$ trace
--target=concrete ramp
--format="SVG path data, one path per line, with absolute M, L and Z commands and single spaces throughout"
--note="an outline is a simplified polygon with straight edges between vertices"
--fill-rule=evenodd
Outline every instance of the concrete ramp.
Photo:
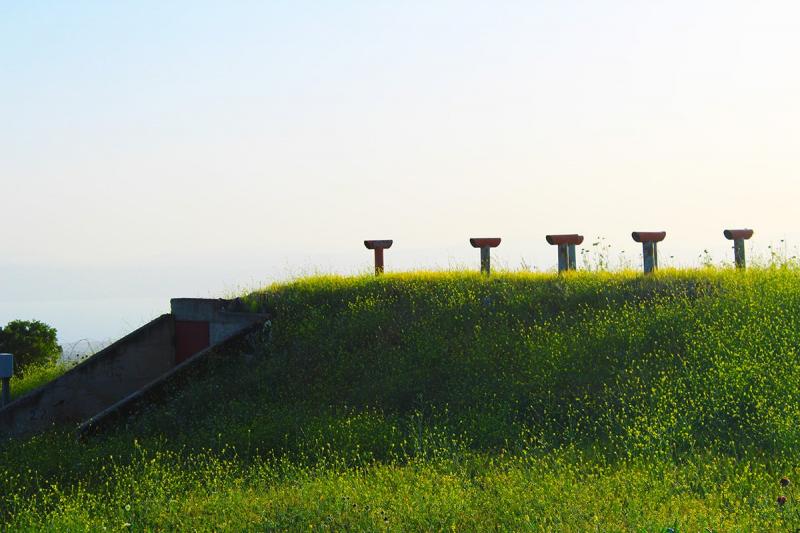
M 266 320 L 267 316 L 244 311 L 237 300 L 184 299 L 171 300 L 172 313 L 161 316 L 124 337 L 71 369 L 58 378 L 19 398 L 0 410 L 0 436 L 22 436 L 42 432 L 54 426 L 76 427 L 132 396 L 138 391 L 168 375 L 194 356 L 200 356 L 210 348 Z
M 210 371 L 213 366 L 222 360 L 228 362 L 240 356 L 251 359 L 253 346 L 250 335 L 263 332 L 264 323 L 256 323 L 193 355 L 150 383 L 146 385 L 80 424 L 77 428 L 77 436 L 82 438 L 105 431 L 108 427 L 122 423 L 145 410 L 149 406 L 163 402 L 172 396 L 174 392 L 183 388 L 199 376 Z

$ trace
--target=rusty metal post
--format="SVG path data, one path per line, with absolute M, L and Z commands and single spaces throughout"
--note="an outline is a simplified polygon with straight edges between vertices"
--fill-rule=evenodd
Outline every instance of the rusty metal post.
M 658 267 L 657 243 L 664 240 L 667 232 L 638 232 L 634 231 L 631 236 L 635 242 L 642 243 L 643 249 L 643 269 L 645 274 L 653 273 Z
M 746 268 L 745 248 L 744 241 L 750 239 L 754 233 L 752 229 L 727 229 L 723 231 L 723 233 L 727 240 L 734 240 L 734 258 L 736 267 L 742 269 Z
M 381 275 L 384 271 L 384 250 L 389 248 L 393 245 L 393 240 L 365 240 L 364 244 L 367 249 L 372 249 L 374 252 L 375 276 Z
M 499 246 L 502 238 L 470 238 L 470 244 L 475 248 L 480 248 L 481 266 L 481 273 L 487 275 L 491 273 L 490 249 Z
M 384 273 L 384 249 L 380 248 L 374 248 L 374 260 L 375 274 L 378 275 Z
M 558 272 L 560 273 L 569 270 L 576 270 L 576 257 L 575 255 L 576 245 L 581 244 L 585 238 L 581 235 L 575 234 L 559 234 L 557 235 L 546 235 L 547 242 L 552 245 L 557 245 L 558 249 Z

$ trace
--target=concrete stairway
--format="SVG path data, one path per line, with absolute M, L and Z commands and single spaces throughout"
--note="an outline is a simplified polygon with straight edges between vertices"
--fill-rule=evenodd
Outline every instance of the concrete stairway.
M 68 371 L 58 378 L 19 398 L 0 410 L 0 436 L 22 436 L 38 433 L 54 426 L 78 427 L 132 398 L 161 379 L 180 371 L 191 359 L 201 357 L 212 348 L 225 343 L 266 320 L 266 315 L 247 312 L 238 300 L 222 300 L 182 298 L 171 300 L 171 313 L 159 317 L 107 347 Z

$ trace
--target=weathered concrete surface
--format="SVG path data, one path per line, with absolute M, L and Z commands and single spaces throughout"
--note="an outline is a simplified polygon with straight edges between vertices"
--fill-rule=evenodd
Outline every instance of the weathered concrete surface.
M 79 425 L 106 411 L 137 392 L 169 375 L 171 370 L 233 337 L 239 337 L 242 332 L 264 323 L 268 315 L 244 312 L 240 301 L 187 298 L 171 299 L 173 313 L 160 317 L 109 346 L 61 376 L 11 403 L 0 411 L 0 436 L 21 436 L 40 432 L 54 425 Z
M 170 300 L 172 314 L 175 320 L 180 321 L 209 322 L 210 346 L 224 341 L 253 324 L 263 322 L 267 317 L 262 314 L 247 312 L 240 310 L 237 304 L 237 300 L 186 298 L 174 298 Z
M 109 346 L 50 383 L 16 400 L 0 411 L 0 434 L 8 436 L 26 435 L 40 432 L 54 425 L 78 424 L 119 401 L 170 370 L 175 365 L 174 336 L 174 323 L 171 315 L 163 315 Z
M 197 375 L 212 371 L 213 365 L 223 361 L 228 361 L 237 354 L 248 353 L 252 348 L 249 336 L 263 330 L 266 319 L 263 315 L 259 322 L 252 324 L 223 341 L 195 354 L 166 373 L 82 423 L 77 429 L 78 437 L 86 437 L 90 435 L 100 433 L 110 426 L 121 423 L 140 412 L 148 406 L 170 397 L 172 392 L 180 389 L 193 380 Z

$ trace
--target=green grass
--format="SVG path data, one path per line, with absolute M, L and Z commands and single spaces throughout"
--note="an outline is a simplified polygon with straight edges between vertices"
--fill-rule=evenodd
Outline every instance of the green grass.
M 72 364 L 60 361 L 53 363 L 35 364 L 29 365 L 18 375 L 13 378 L 11 392 L 12 399 L 16 399 L 41 386 L 55 379 L 71 368 Z
M 737 531 L 794 530 L 800 523 L 792 488 L 778 485 L 781 476 L 800 479 L 800 335 L 800 272 L 789 267 L 739 271 L 727 270 L 663 271 L 647 278 L 635 273 L 497 274 L 488 279 L 472 273 L 418 273 L 355 277 L 323 276 L 277 285 L 245 297 L 252 309 L 274 313 L 270 327 L 193 376 L 194 380 L 101 435 L 79 442 L 61 429 L 30 439 L 4 442 L 0 450 L 0 517 L 8 529 L 263 530 L 375 530 L 486 529 L 562 531 Z M 775 502 L 781 493 L 789 498 L 783 507 Z

